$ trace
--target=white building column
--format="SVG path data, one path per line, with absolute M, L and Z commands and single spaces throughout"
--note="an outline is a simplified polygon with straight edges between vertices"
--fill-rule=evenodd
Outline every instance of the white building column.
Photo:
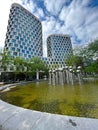
M 39 71 L 37 69 L 36 74 L 36 79 L 39 80 Z
M 53 71 L 49 70 L 49 84 L 52 84 L 52 72 Z

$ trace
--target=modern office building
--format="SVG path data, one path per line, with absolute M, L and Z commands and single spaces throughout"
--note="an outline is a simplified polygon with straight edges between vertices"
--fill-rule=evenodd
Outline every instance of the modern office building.
M 66 60 L 72 53 L 72 47 L 71 40 L 69 36 L 69 35 L 54 34 L 52 35 L 50 35 L 47 39 L 47 55 L 49 58 L 48 63 L 51 64 L 57 64 L 63 66 L 64 65 Z
M 28 59 L 34 56 L 37 57 L 42 57 L 43 53 L 42 48 L 42 26 L 40 20 L 37 18 L 31 13 L 21 6 L 21 5 L 14 3 L 11 7 L 10 12 L 8 24 L 7 31 L 6 35 L 5 46 L 4 48 L 8 50 L 13 57 L 15 57 L 19 56 L 23 58 Z
M 42 60 L 46 62 L 49 66 L 54 65 L 64 66 L 66 60 L 68 57 L 68 56 L 72 54 L 72 46 L 71 41 L 69 35 L 54 34 L 47 37 L 47 56 L 49 57 L 45 58 L 43 57 L 42 40 L 42 25 L 39 19 L 35 17 L 35 16 L 20 5 L 15 3 L 11 6 L 10 12 L 8 24 L 6 36 L 5 42 L 5 46 L 4 48 L 10 52 L 11 56 L 16 57 L 18 56 L 23 58 L 28 59 L 32 57 L 41 57 Z

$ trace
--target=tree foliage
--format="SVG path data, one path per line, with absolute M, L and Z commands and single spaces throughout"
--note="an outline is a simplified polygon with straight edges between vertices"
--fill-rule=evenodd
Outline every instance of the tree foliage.
M 68 58 L 66 61 L 66 65 L 71 66 L 77 66 L 75 67 L 79 66 L 83 66 L 83 58 L 79 56 L 75 55 L 73 55 L 69 57 Z
M 1 53 L 2 59 L 2 65 L 1 66 L 4 70 L 5 71 L 9 70 L 7 69 L 10 68 L 13 61 L 13 59 L 9 52 L 6 50 L 5 49 L 3 53 Z
M 93 54 L 98 53 L 98 40 L 96 40 L 92 42 L 88 45 L 88 50 L 91 51 L 93 51 Z
M 98 73 L 98 68 L 97 70 L 98 66 L 98 40 L 94 40 L 94 41 L 89 43 L 89 44 L 84 47 L 78 47 L 74 49 L 74 54 L 71 56 L 66 60 L 66 64 L 68 65 L 77 66 L 75 67 L 79 66 L 83 66 L 81 67 L 84 68 L 85 72 L 93 72 Z
M 24 72 L 25 70 L 25 68 L 27 64 L 26 60 L 20 57 L 15 57 L 17 58 L 14 58 L 15 72 Z
M 31 66 L 31 70 L 34 71 L 38 71 L 36 70 L 40 71 L 44 71 L 47 70 L 47 66 L 41 59 L 37 57 L 34 57 L 29 60 Z
M 94 74 L 94 72 L 98 73 L 98 61 L 96 61 L 92 63 L 86 67 L 85 66 L 85 71 L 87 72 L 91 72 L 89 73 L 93 72 Z
M 17 75 L 23 76 L 24 74 L 26 77 L 30 77 L 34 76 L 34 74 L 38 71 L 44 71 L 47 75 L 48 68 L 46 64 L 39 58 L 38 57 L 34 57 L 30 59 L 26 60 L 25 59 L 20 57 L 12 58 L 12 57 L 8 51 L 3 51 L 5 52 L 1 53 L 0 54 L 2 58 L 0 59 L 0 63 L 1 65 L 0 66 L 3 70 L 5 72 L 12 72 L 16 75 L 14 76 L 17 77 Z M 17 79 L 16 77 L 15 79 Z

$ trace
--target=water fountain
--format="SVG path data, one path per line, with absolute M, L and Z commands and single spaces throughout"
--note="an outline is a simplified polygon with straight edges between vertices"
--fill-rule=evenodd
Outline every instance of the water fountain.
M 49 84 L 52 84 L 52 70 L 49 70 Z
M 56 82 L 55 70 L 53 70 L 52 73 L 52 82 L 54 86 Z
M 63 68 L 58 68 L 59 78 L 59 84 L 62 85 L 64 84 L 63 75 Z
M 66 81 L 68 85 L 69 83 L 69 75 L 68 66 L 65 67 L 66 75 Z
M 73 79 L 75 79 L 74 67 L 70 66 L 64 66 L 66 67 L 62 67 L 54 69 L 49 70 L 49 84 L 56 85 L 61 84 L 59 85 L 64 85 L 65 83 L 68 84 L 75 85 L 73 84 L 77 82 Z M 77 79 L 79 84 L 81 85 L 82 83 L 81 68 L 81 66 L 78 66 L 76 72 L 76 79 Z
M 81 71 L 81 66 L 78 66 L 77 69 L 78 80 L 80 85 L 82 84 L 82 80 Z
M 73 78 L 73 70 L 72 66 L 69 66 L 69 80 L 71 85 L 75 84 L 74 83 Z
M 56 80 L 56 84 L 59 84 L 59 80 L 58 69 L 55 69 L 55 74 Z

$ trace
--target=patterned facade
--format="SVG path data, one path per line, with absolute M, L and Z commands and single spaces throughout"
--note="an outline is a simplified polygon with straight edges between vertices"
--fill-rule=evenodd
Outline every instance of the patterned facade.
M 70 37 L 68 35 L 64 35 L 54 34 L 55 35 L 50 35 L 47 39 L 47 56 L 49 57 L 48 60 L 49 58 L 48 63 L 51 64 L 57 64 L 63 66 L 64 65 L 66 60 L 72 53 L 72 46 Z
M 42 57 L 43 54 L 42 49 L 42 26 L 40 21 L 33 15 L 28 11 L 21 6 L 21 5 L 14 3 L 11 8 L 10 11 L 9 19 L 8 24 L 6 36 L 5 45 L 5 49 L 7 49 L 13 57 L 15 57 L 19 56 L 26 59 L 30 58 L 34 56 L 38 57 Z
M 50 35 L 47 39 L 47 56 L 49 57 L 45 58 L 43 57 L 42 40 L 42 25 L 39 19 L 37 18 L 32 14 L 20 5 L 15 3 L 11 6 L 10 12 L 8 24 L 6 36 L 5 43 L 5 49 L 8 50 L 13 57 L 17 57 L 18 56 L 23 58 L 28 59 L 32 57 L 41 57 L 42 60 L 46 62 L 49 66 L 53 65 L 57 65 L 62 66 L 65 64 L 65 60 L 66 60 L 68 56 L 72 54 L 72 46 L 70 38 L 68 35 L 62 35 L 56 34 Z

